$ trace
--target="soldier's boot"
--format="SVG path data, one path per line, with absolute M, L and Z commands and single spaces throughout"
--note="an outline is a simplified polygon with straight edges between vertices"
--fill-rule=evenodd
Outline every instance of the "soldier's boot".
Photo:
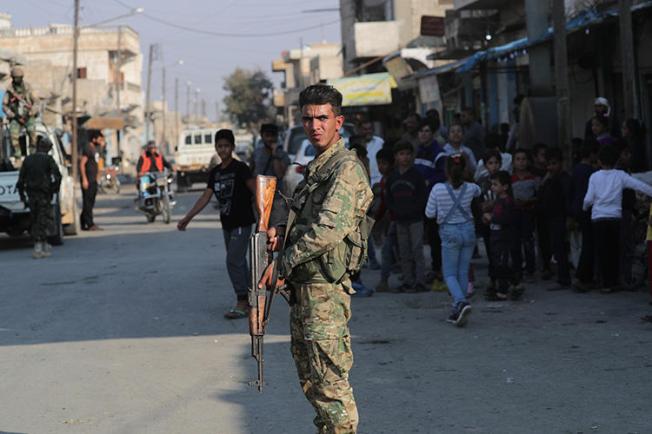
M 43 242 L 42 244 L 43 252 L 43 257 L 47 257 L 51 256 L 52 252 L 52 246 L 48 243 L 47 242 Z
M 39 241 L 36 241 L 34 245 L 34 249 L 32 253 L 32 257 L 35 259 L 39 259 L 43 258 L 43 243 Z

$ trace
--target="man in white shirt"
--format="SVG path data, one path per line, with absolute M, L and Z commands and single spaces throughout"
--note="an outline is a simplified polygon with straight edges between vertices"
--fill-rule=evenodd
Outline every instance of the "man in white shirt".
M 591 175 L 587 192 L 584 198 L 583 207 L 585 211 L 592 207 L 591 216 L 595 239 L 598 267 L 602 271 L 603 283 L 603 292 L 612 292 L 617 289 L 619 280 L 619 269 L 620 235 L 622 211 L 622 189 L 629 188 L 652 197 L 652 186 L 640 181 L 621 170 L 614 169 L 619 157 L 619 151 L 614 146 L 608 145 L 602 148 L 599 153 L 599 158 L 602 169 Z
M 381 181 L 382 176 L 379 171 L 376 159 L 376 155 L 383 146 L 384 140 L 374 134 L 373 123 L 367 120 L 362 123 L 360 131 L 362 136 L 364 137 L 365 146 L 367 150 L 367 156 L 369 160 L 370 184 L 372 186 Z

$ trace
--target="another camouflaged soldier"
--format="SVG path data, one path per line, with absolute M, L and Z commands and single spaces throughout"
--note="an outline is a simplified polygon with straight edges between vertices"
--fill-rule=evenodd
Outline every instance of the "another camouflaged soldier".
M 21 167 L 18 181 L 16 186 L 23 201 L 28 203 L 31 214 L 31 233 L 35 243 L 33 254 L 33 258 L 37 259 L 50 256 L 52 247 L 46 241 L 48 230 L 53 222 L 52 195 L 58 192 L 62 177 L 54 160 L 48 153 L 52 147 L 50 140 L 42 137 L 37 146 L 37 152 L 26 157 Z
M 35 121 L 37 110 L 37 100 L 32 91 L 30 86 L 23 80 L 24 73 L 21 67 L 14 67 L 11 71 L 12 81 L 11 85 L 7 88 L 3 98 L 3 110 L 9 122 L 9 126 L 11 141 L 14 151 L 14 157 L 18 158 L 22 157 L 22 153 L 19 141 L 21 130 L 25 129 L 30 138 L 30 146 L 33 150 L 36 144 Z
M 357 429 L 358 413 L 348 377 L 353 361 L 348 322 L 351 316 L 350 297 L 353 292 L 349 275 L 359 269 L 366 255 L 366 243 L 369 225 L 365 215 L 372 199 L 367 173 L 353 152 L 346 149 L 338 133 L 345 119 L 341 114 L 342 95 L 331 86 L 316 85 L 306 88 L 300 95 L 303 127 L 310 141 L 317 150 L 317 156 L 306 168 L 304 181 L 297 186 L 292 199 L 290 216 L 287 223 L 288 234 L 280 262 L 279 283 L 286 283 L 291 292 L 294 303 L 291 309 L 291 347 L 303 392 L 318 413 L 314 421 L 319 433 L 355 433 Z M 269 230 L 270 247 L 273 251 L 279 249 L 285 227 Z M 260 283 L 267 284 L 272 280 L 270 267 Z

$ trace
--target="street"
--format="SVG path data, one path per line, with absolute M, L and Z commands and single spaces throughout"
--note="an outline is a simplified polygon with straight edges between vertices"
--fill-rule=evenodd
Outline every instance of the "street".
M 172 224 L 149 223 L 133 207 L 134 189 L 125 188 L 120 196 L 99 195 L 95 221 L 106 230 L 67 238 L 50 259 L 31 260 L 31 240 L 0 236 L 1 297 L 0 314 L 0 433 L 311 433 L 313 412 L 300 391 L 289 349 L 287 306 L 276 298 L 265 348 L 266 387 L 261 395 L 249 384 L 255 377 L 255 362 L 250 356 L 247 320 L 228 321 L 221 316 L 235 301 L 224 263 L 225 254 L 217 213 L 210 204 L 183 234 L 174 225 L 200 195 L 199 189 L 178 196 Z M 647 293 L 578 294 L 567 291 L 546 292 L 544 283 L 529 286 L 522 301 L 490 303 L 477 294 L 468 326 L 459 330 L 444 321 L 449 310 L 447 293 L 403 294 L 375 294 L 372 298 L 354 299 L 351 326 L 355 358 L 351 378 L 360 410 L 360 433 L 651 433 L 652 325 L 639 319 L 652 311 Z M 364 271 L 364 282 L 375 287 L 378 272 Z M 487 268 L 479 266 L 481 281 Z

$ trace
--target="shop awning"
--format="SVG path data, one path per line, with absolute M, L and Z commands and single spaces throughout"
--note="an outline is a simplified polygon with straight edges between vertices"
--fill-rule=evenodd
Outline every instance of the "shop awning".
M 340 91 L 343 96 L 343 106 L 356 106 L 379 105 L 391 104 L 392 100 L 391 89 L 397 86 L 395 79 L 390 74 L 386 73 L 377 73 L 358 76 L 341 78 L 327 81 L 328 83 Z
M 527 38 L 523 38 L 498 46 L 479 51 L 470 56 L 455 62 L 442 66 L 419 72 L 416 74 L 417 78 L 434 74 L 437 75 L 455 71 L 461 73 L 468 72 L 474 69 L 479 63 L 484 61 L 498 59 L 521 52 L 526 53 L 527 48 L 543 43 L 553 38 L 553 30 L 550 26 L 545 33 L 536 39 L 530 40 Z M 588 9 L 567 22 L 566 27 L 567 32 L 571 33 L 603 22 L 607 19 L 619 16 L 619 10 L 617 7 L 600 12 L 593 9 Z M 647 8 L 652 7 L 652 0 L 647 0 L 631 7 L 633 13 Z
M 106 116 L 96 116 L 91 118 L 83 124 L 83 127 L 87 129 L 112 129 L 117 130 L 125 128 L 125 123 L 124 118 L 120 117 Z

